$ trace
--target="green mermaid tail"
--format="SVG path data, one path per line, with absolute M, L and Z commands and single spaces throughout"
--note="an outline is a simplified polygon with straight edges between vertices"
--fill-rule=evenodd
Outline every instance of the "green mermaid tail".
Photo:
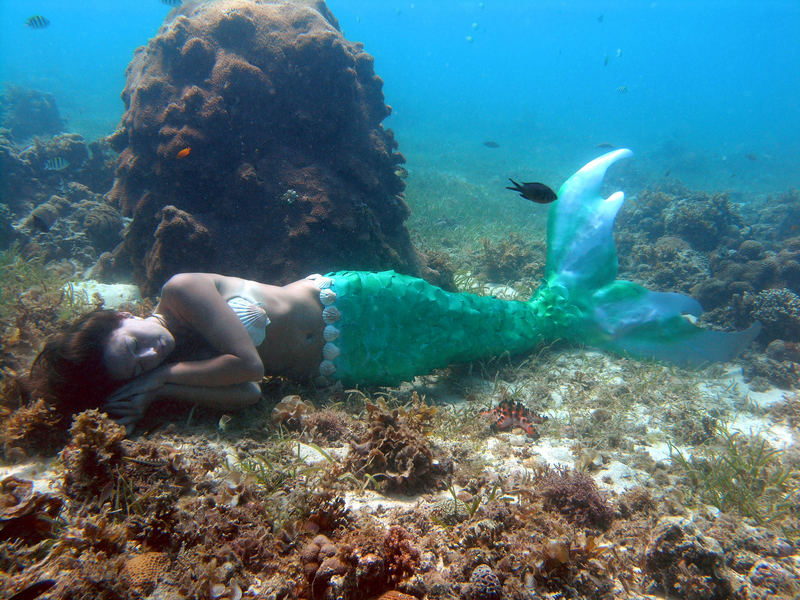
M 619 149 L 590 162 L 561 186 L 558 200 L 551 205 L 548 223 L 548 253 L 545 279 L 532 298 L 526 302 L 447 292 L 422 280 L 388 271 L 379 273 L 347 271 L 314 277 L 321 289 L 326 342 L 319 373 L 324 381 L 339 380 L 346 385 L 365 384 L 393 385 L 450 364 L 501 355 L 524 353 L 549 340 L 564 339 L 631 355 L 688 364 L 732 358 L 758 334 L 758 324 L 744 332 L 727 333 L 704 330 L 691 324 L 683 315 L 701 313 L 699 303 L 681 294 L 651 292 L 634 283 L 615 279 L 618 265 L 612 225 L 625 196 L 620 191 L 603 200 L 598 191 L 608 166 L 633 153 Z

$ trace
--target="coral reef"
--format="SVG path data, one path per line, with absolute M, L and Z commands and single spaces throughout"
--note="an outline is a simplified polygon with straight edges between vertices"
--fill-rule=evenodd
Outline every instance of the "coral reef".
M 397 586 L 403 580 L 414 574 L 418 566 L 420 558 L 420 553 L 413 543 L 413 536 L 401 526 L 393 526 L 388 531 L 383 543 L 385 568 L 388 584 L 393 587 Z
M 764 328 L 764 334 L 769 339 L 780 339 L 792 342 L 800 342 L 800 296 L 786 288 L 764 290 L 754 295 L 744 297 L 744 304 L 749 307 L 749 312 L 752 318 L 761 322 Z
M 345 268 L 379 269 L 391 267 L 413 274 L 427 274 L 403 224 L 409 212 L 401 195 L 405 185 L 394 169 L 402 160 L 391 132 L 379 125 L 391 110 L 383 102 L 380 79 L 373 72 L 373 59 L 360 44 L 345 41 L 332 14 L 322 1 L 305 0 L 301 2 L 224 0 L 220 2 L 182 5 L 129 66 L 123 98 L 127 109 L 112 143 L 121 153 L 110 198 L 133 222 L 123 245 L 115 251 L 115 262 L 133 266 L 133 275 L 145 294 L 155 292 L 177 268 L 215 270 L 258 280 L 284 282 L 309 272 Z M 154 245 L 148 242 L 165 221 L 164 206 L 183 212 L 185 220 L 209 233 L 199 247 L 184 248 L 186 240 L 178 236 Z M 170 262 L 177 252 L 183 253 L 180 263 Z
M 0 208 L 0 229 L 9 234 L 0 236 L 0 250 L 10 248 L 13 243 L 17 244 L 24 256 L 53 262 L 60 261 L 71 264 L 73 273 L 90 268 L 102 252 L 111 250 L 121 242 L 123 226 L 121 213 L 103 200 L 102 195 L 111 183 L 111 151 L 103 141 L 87 143 L 77 134 L 62 134 L 51 138 L 35 138 L 31 145 L 21 148 L 0 134 L 0 192 L 5 202 Z
M 121 576 L 127 580 L 132 588 L 144 595 L 152 593 L 158 581 L 168 573 L 171 565 L 171 560 L 168 554 L 161 552 L 144 552 L 146 553 L 136 555 L 126 561 L 121 572 Z
M 718 541 L 699 532 L 691 521 L 682 517 L 667 517 L 661 518 L 656 525 L 645 558 L 645 568 L 652 581 L 652 591 L 663 591 L 664 593 L 689 600 L 706 600 L 738 597 L 734 593 L 734 587 L 725 567 L 725 555 Z
M 0 279 L 0 376 L 1 404 L 10 409 L 20 408 L 29 402 L 22 373 L 26 371 L 45 336 L 54 332 L 61 323 L 91 308 L 92 304 L 85 294 L 78 293 L 67 284 L 67 277 L 73 274 L 72 265 L 46 264 L 42 256 L 27 258 L 16 245 L 6 250 L 0 250 L 0 269 L 3 275 Z
M 48 136 L 60 133 L 64 129 L 65 121 L 61 118 L 53 94 L 46 93 L 16 85 L 6 84 L 5 89 L 0 96 L 0 127 L 8 129 L 11 137 L 15 142 L 22 143 L 34 136 Z
M 502 597 L 502 586 L 499 579 L 490 566 L 484 564 L 476 566 L 470 577 L 470 598 L 473 600 L 500 600 Z
M 708 312 L 703 316 L 704 321 L 725 328 L 742 328 L 759 319 L 765 327 L 758 340 L 765 345 L 775 340 L 798 342 L 798 329 L 793 320 L 793 295 L 800 291 L 800 242 L 793 219 L 796 215 L 796 190 L 761 201 L 750 199 L 745 203 L 734 204 L 727 194 L 706 194 L 693 192 L 678 183 L 642 192 L 636 200 L 623 206 L 618 219 L 617 241 L 622 276 L 662 290 L 687 293 L 697 299 Z M 747 370 L 748 378 L 754 378 L 791 388 L 796 381 L 793 363 L 773 358 L 752 360 Z
M 737 516 L 700 510 L 691 515 L 675 498 L 686 490 L 677 486 L 668 492 L 652 482 L 618 496 L 615 514 L 609 499 L 586 474 L 537 466 L 528 472 L 528 444 L 514 447 L 526 470 L 507 477 L 492 467 L 463 472 L 474 441 L 452 439 L 448 448 L 459 470 L 451 475 L 465 486 L 445 499 L 424 496 L 416 501 L 355 508 L 376 493 L 364 493 L 362 477 L 342 477 L 344 465 L 308 464 L 299 456 L 297 441 L 307 434 L 306 422 L 320 410 L 301 415 L 302 429 L 259 441 L 249 436 L 235 442 L 237 450 L 261 451 L 263 470 L 224 467 L 219 442 L 172 427 L 147 439 L 123 440 L 118 427 L 94 410 L 78 416 L 64 455 L 64 485 L 58 494 L 37 495 L 28 484 L 14 479 L 0 484 L 0 527 L 18 515 L 39 537 L 24 540 L 0 539 L 0 566 L 8 575 L 9 589 L 18 593 L 39 582 L 49 582 L 48 596 L 56 600 L 94 598 L 222 598 L 259 597 L 356 600 L 473 599 L 564 597 L 596 600 L 665 593 L 690 598 L 791 596 L 798 593 L 794 543 L 777 530 L 748 525 Z M 367 403 L 368 435 L 379 425 L 390 438 L 401 428 L 425 439 L 442 435 L 440 415 L 412 394 L 412 402 L 397 410 Z M 345 507 L 345 489 L 355 509 Z M 263 425 L 272 417 L 264 411 Z

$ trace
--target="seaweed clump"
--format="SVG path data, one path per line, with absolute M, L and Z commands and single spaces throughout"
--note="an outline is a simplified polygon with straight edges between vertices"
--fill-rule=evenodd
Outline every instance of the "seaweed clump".
M 10 413 L 0 424 L 0 441 L 4 457 L 11 460 L 22 459 L 26 458 L 31 450 L 49 453 L 56 450 L 62 440 L 60 436 L 54 433 L 58 431 L 55 427 L 61 418 L 54 408 L 41 399 L 37 400 Z
M 70 429 L 71 441 L 62 451 L 61 457 L 66 469 L 64 484 L 65 492 L 72 497 L 97 496 L 112 482 L 123 457 L 122 441 L 125 437 L 125 429 L 94 408 L 77 414 Z
M 481 238 L 483 254 L 479 257 L 482 264 L 482 270 L 490 282 L 511 282 L 526 279 L 536 281 L 543 277 L 545 258 L 544 247 L 542 243 L 528 243 L 517 233 L 511 233 L 507 237 L 494 242 L 488 238 Z
M 541 491 L 544 501 L 545 507 L 557 510 L 577 525 L 602 529 L 608 529 L 614 517 L 614 511 L 604 495 L 598 488 L 591 476 L 582 472 L 572 471 L 565 467 L 557 467 L 544 474 Z
M 410 409 L 387 409 L 384 405 L 367 403 L 366 407 L 369 417 L 369 427 L 365 438 L 359 443 L 351 443 L 348 469 L 358 476 L 365 475 L 376 482 L 382 491 L 407 493 L 438 488 L 451 469 L 450 462 L 437 457 L 426 434 L 428 423 L 436 411 L 416 397 Z

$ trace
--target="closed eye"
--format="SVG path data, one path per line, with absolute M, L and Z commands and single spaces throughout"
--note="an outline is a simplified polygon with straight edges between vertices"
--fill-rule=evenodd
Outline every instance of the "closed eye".
M 134 360 L 134 364 L 132 372 L 130 378 L 134 378 L 141 374 L 142 371 L 137 354 L 138 345 L 138 341 L 134 338 L 129 338 L 127 348 Z

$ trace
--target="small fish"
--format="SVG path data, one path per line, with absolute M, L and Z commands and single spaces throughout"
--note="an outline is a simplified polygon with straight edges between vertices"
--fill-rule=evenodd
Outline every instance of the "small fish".
M 26 20 L 26 24 L 29 28 L 34 29 L 43 29 L 49 26 L 50 22 L 48 19 L 40 15 L 35 15 L 30 17 Z
M 520 403 L 505 397 L 494 409 L 481 412 L 481 416 L 488 417 L 495 419 L 494 426 L 499 430 L 507 430 L 515 428 L 523 429 L 528 435 L 536 435 L 534 424 L 542 424 L 546 418 L 533 412 Z
M 176 7 L 174 6 L 179 6 L 182 4 L 182 0 L 161 0 L 161 3 L 166 5 Z
M 616 147 L 612 144 L 607 142 L 603 142 L 596 145 L 596 148 L 601 149 L 613 149 Z
M 626 85 L 622 85 L 618 87 L 617 86 L 616 91 L 620 94 L 624 94 L 628 93 L 628 89 Z
M 182 159 L 187 157 L 189 156 L 191 152 L 191 148 L 187 146 L 178 152 L 176 156 L 178 159 Z
M 499 148 L 500 146 L 497 142 L 492 140 L 488 140 L 488 141 L 483 142 L 483 145 L 489 148 Z
M 604 21 L 604 14 L 600 14 L 597 18 L 597 20 L 600 24 L 601 23 Z
M 752 153 L 748 153 L 744 156 L 749 160 L 752 161 L 756 161 L 758 160 L 758 156 L 756 154 Z
M 519 192 L 522 197 L 540 204 L 546 204 L 555 201 L 557 197 L 556 193 L 549 187 L 543 183 L 535 182 L 525 182 L 520 184 L 509 178 L 514 187 L 505 187 L 509 190 Z
M 604 66 L 607 66 L 609 62 L 609 57 L 607 53 L 604 57 Z
M 231 415 L 223 414 L 220 418 L 218 424 L 218 429 L 222 431 L 227 430 L 228 426 L 232 419 Z
M 69 162 L 61 157 L 56 157 L 47 159 L 44 164 L 44 170 L 49 171 L 61 171 L 65 169 L 69 166 Z
M 396 166 L 394 172 L 395 176 L 399 177 L 400 178 L 405 179 L 408 177 L 408 173 L 407 169 L 401 166 Z
M 56 580 L 52 579 L 45 579 L 30 585 L 11 596 L 8 600 L 33 600 L 56 585 Z

